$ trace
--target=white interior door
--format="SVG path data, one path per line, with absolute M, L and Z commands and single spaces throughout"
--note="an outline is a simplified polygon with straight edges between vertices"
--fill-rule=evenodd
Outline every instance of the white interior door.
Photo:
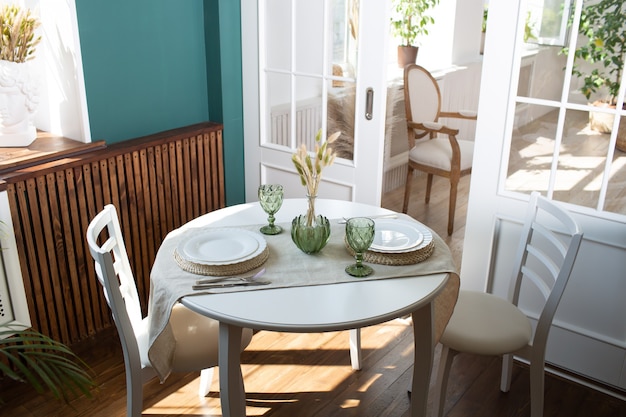
M 337 131 L 343 132 L 335 146 L 340 156 L 333 165 L 324 170 L 318 196 L 379 205 L 381 197 L 384 149 L 384 124 L 386 89 L 386 56 L 388 13 L 387 1 L 334 0 L 311 1 L 281 0 L 242 0 L 242 23 L 246 200 L 257 201 L 257 187 L 262 183 L 279 183 L 285 186 L 285 197 L 302 197 L 306 194 L 290 158 L 302 142 L 313 151 L 315 135 L 320 129 L 329 135 Z
M 595 133 L 588 129 L 588 100 L 580 92 L 581 81 L 572 73 L 573 55 L 560 54 L 562 46 L 534 45 L 523 42 L 530 12 L 530 30 L 543 31 L 540 18 L 544 1 L 519 0 L 513 3 L 490 1 L 476 137 L 476 143 L 461 274 L 462 287 L 487 291 L 506 296 L 510 276 L 507 272 L 516 244 L 528 196 L 532 189 L 564 203 L 580 221 L 585 237 L 574 270 L 556 316 L 548 344 L 548 361 L 581 375 L 624 389 L 626 385 L 626 327 L 623 319 L 626 315 L 623 297 L 626 292 L 626 212 L 624 188 L 626 173 L 626 153 L 615 149 L 617 124 L 626 124 L 626 112 L 622 110 L 605 110 L 616 119 L 612 133 Z M 572 36 L 562 44 L 573 50 L 585 39 L 577 33 L 577 24 L 582 8 L 593 3 L 572 0 L 571 7 L 575 23 L 570 32 Z M 532 293 L 526 293 L 522 306 L 529 317 L 536 318 L 537 310 Z M 622 79 L 617 109 L 622 108 L 626 82 Z M 557 16 L 562 5 L 545 1 L 554 7 Z M 566 32 L 553 29 L 554 35 Z M 566 9 L 570 2 L 562 1 Z M 537 39 L 545 34 L 537 32 Z

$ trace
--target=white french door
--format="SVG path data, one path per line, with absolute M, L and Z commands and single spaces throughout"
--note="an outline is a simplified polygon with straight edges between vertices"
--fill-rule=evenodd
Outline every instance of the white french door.
M 471 182 L 461 276 L 463 288 L 483 290 L 506 296 L 510 277 L 507 273 L 519 234 L 520 224 L 530 192 L 535 190 L 566 205 L 581 223 L 585 236 L 574 270 L 558 310 L 548 345 L 548 361 L 578 374 L 622 389 L 626 388 L 626 306 L 623 302 L 626 286 L 626 206 L 623 195 L 626 155 L 615 148 L 616 133 L 597 134 L 588 130 L 588 101 L 580 92 L 580 82 L 572 71 L 573 56 L 560 53 L 564 45 L 574 50 L 585 38 L 577 35 L 577 25 L 572 26 L 569 37 L 560 46 L 532 45 L 524 43 L 524 30 L 540 30 L 541 21 L 528 20 L 536 7 L 553 2 L 519 0 L 514 3 L 490 1 L 476 136 L 475 159 Z M 594 3 L 581 0 L 564 1 L 565 11 L 571 2 L 572 22 L 577 22 L 583 8 Z M 529 317 L 536 318 L 538 310 L 531 291 L 527 291 L 521 306 Z M 626 110 L 612 110 L 612 114 L 626 124 Z M 622 79 L 617 109 L 621 108 L 626 82 Z M 556 4 L 556 16 L 562 5 Z
M 242 0 L 242 55 L 243 73 L 246 201 L 257 201 L 257 187 L 262 183 L 279 183 L 285 186 L 285 197 L 305 197 L 305 192 L 290 157 L 303 142 L 312 152 L 315 135 L 320 129 L 329 135 L 337 131 L 343 132 L 336 147 L 341 157 L 324 170 L 318 197 L 347 200 L 379 205 L 382 187 L 386 88 L 386 67 L 385 63 L 388 27 L 387 1 L 333 0 L 306 1 L 286 0 Z

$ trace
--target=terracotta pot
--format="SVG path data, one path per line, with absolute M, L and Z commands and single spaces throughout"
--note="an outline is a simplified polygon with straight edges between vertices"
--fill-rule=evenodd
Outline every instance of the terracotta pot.
M 418 51 L 418 47 L 401 45 L 397 49 L 397 53 L 398 67 L 403 68 L 407 65 L 411 64 L 415 64 Z
M 589 111 L 589 116 L 590 128 L 595 131 L 602 133 L 611 133 L 615 115 L 606 113 Z M 616 148 L 622 152 L 626 152 L 626 120 L 621 120 L 619 125 L 616 142 Z M 615 107 L 605 102 L 597 101 L 591 104 L 596 107 L 609 107 L 615 109 Z

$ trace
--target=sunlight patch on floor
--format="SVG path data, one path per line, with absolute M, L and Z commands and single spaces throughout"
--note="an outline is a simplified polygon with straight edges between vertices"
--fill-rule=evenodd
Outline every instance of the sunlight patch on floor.
M 340 403 L 340 406 L 342 409 L 357 408 L 360 402 L 358 399 L 345 399 L 341 405 Z

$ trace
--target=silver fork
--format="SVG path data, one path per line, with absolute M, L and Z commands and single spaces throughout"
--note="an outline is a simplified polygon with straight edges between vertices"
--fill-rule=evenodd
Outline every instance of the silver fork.
M 195 284 L 198 285 L 203 285 L 225 281 L 229 281 L 231 280 L 235 282 L 255 282 L 256 279 L 260 277 L 265 273 L 266 269 L 264 268 L 252 275 L 242 276 L 226 276 L 210 278 L 197 280 Z
M 271 284 L 271 281 L 263 280 L 257 280 L 253 281 L 226 281 L 197 285 L 193 285 L 192 288 L 194 290 L 202 290 L 218 288 L 226 288 L 244 286 L 259 286 Z

